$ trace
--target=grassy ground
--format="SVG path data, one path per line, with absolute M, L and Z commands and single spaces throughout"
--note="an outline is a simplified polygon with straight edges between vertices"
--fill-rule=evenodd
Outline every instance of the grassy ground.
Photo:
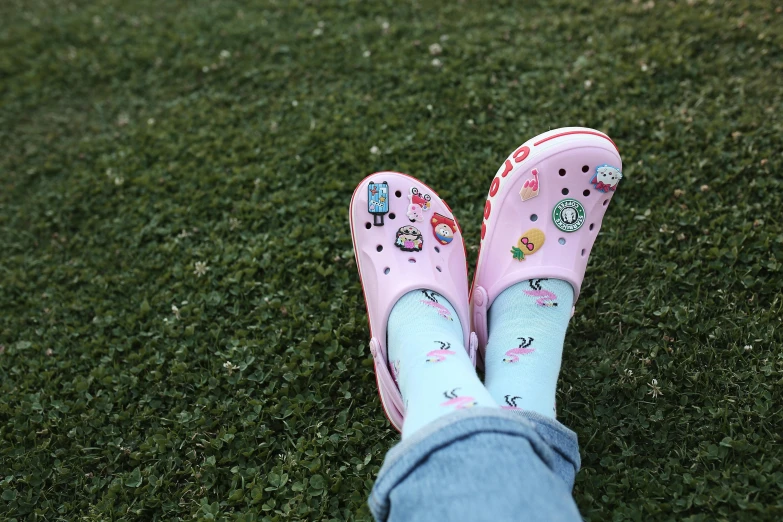
M 397 439 L 379 408 L 369 355 L 365 311 L 351 250 L 346 208 L 355 183 L 373 170 L 394 169 L 414 174 L 438 189 L 458 214 L 470 244 L 476 245 L 487 184 L 505 156 L 528 137 L 558 126 L 587 125 L 610 133 L 624 157 L 625 175 L 596 246 L 568 339 L 558 403 L 562 420 L 580 434 L 583 463 L 574 494 L 587 520 L 776 520 L 783 517 L 783 334 L 783 156 L 783 3 L 758 0 L 478 2 L 270 2 L 49 1 L 7 0 L 0 8 L 0 520 L 368 519 L 365 500 L 386 452 Z M 663 396 L 648 394 L 655 378 Z

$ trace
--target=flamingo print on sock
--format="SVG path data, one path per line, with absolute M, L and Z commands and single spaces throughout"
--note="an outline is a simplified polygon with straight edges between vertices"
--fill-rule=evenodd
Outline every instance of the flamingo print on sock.
M 513 410 L 522 410 L 516 403 L 517 399 L 522 399 L 522 397 L 516 396 L 505 395 L 505 399 L 506 405 L 501 407 L 502 409 Z
M 400 361 L 401 360 L 394 360 L 391 366 L 392 374 L 392 375 L 394 379 L 395 383 L 399 383 Z
M 426 354 L 427 356 L 426 362 L 433 362 L 435 363 L 442 362 L 450 355 L 454 355 L 456 352 L 450 350 L 451 346 L 450 343 L 446 343 L 439 341 L 435 341 L 435 343 L 440 345 L 440 348 L 429 352 Z
M 448 308 L 439 303 L 436 297 L 438 295 L 435 291 L 422 290 L 422 292 L 426 298 L 421 300 L 421 303 L 435 308 L 440 316 L 452 321 L 451 313 Z
M 473 407 L 477 405 L 476 401 L 473 397 L 465 396 L 457 396 L 456 391 L 460 388 L 456 388 L 450 391 L 444 392 L 444 395 L 448 400 L 439 406 L 446 407 L 453 406 L 457 410 L 465 409 Z
M 505 353 L 505 357 L 503 358 L 503 362 L 508 363 L 515 363 L 519 361 L 519 355 L 526 355 L 534 352 L 536 348 L 529 348 L 534 340 L 532 337 L 525 338 L 523 337 L 519 337 L 520 343 L 518 347 L 509 350 Z
M 525 294 L 533 297 L 537 297 L 536 304 L 540 306 L 548 307 L 559 306 L 555 301 L 557 297 L 554 293 L 542 288 L 541 285 L 541 281 L 545 281 L 547 279 L 536 279 L 529 281 L 530 290 L 524 290 Z

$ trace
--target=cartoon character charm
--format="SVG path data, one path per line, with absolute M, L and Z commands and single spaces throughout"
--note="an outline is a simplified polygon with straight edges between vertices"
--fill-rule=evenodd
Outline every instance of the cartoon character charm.
M 458 230 L 455 220 L 438 213 L 435 213 L 430 221 L 433 228 L 433 234 L 438 242 L 442 245 L 446 245 L 452 242 L 454 235 Z
M 401 227 L 397 232 L 396 237 L 395 246 L 399 247 L 402 250 L 408 252 L 417 252 L 422 250 L 423 244 L 423 240 L 421 232 L 416 227 L 409 225 Z
M 539 173 L 537 168 L 533 168 L 531 172 L 533 178 L 525 180 L 523 187 L 520 192 L 520 196 L 522 201 L 526 201 L 535 197 L 539 195 Z
M 623 177 L 620 170 L 607 164 L 596 167 L 596 172 L 590 181 L 595 187 L 595 189 L 604 193 L 611 191 L 615 191 L 619 182 Z
M 384 215 L 389 212 L 389 198 L 388 200 L 389 188 L 387 182 L 375 183 L 371 181 L 368 185 L 368 212 L 374 216 L 374 226 L 384 226 Z
M 511 252 L 515 260 L 523 261 L 527 255 L 531 255 L 538 251 L 543 246 L 545 239 L 544 233 L 540 229 L 534 228 L 523 233 L 519 239 L 516 246 L 511 248 Z
M 428 211 L 430 208 L 431 195 L 420 193 L 416 187 L 411 187 L 409 196 L 410 202 L 407 212 L 407 215 L 411 222 L 420 222 L 424 221 L 423 212 Z

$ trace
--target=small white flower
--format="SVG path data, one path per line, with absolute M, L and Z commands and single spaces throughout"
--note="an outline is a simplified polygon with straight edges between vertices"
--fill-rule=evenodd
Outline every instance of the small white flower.
M 378 155 L 380 153 L 380 149 L 377 146 L 373 145 L 370 149 L 370 153 L 374 155 Z
M 176 305 L 172 305 L 171 308 L 171 309 L 174 314 L 176 318 L 181 320 L 180 310 L 179 309 Z
M 365 58 L 369 58 L 371 55 L 371 51 L 369 50 L 365 50 L 363 53 L 363 57 Z
M 114 181 L 115 185 L 119 186 L 123 185 L 124 181 L 124 178 L 121 176 L 117 176 L 119 177 L 115 177 Z
M 625 369 L 625 373 L 626 377 L 630 377 L 629 378 L 633 376 L 633 371 L 629 369 Z
M 222 60 L 226 60 L 231 57 L 231 55 L 230 51 L 226 50 L 222 50 L 219 55 L 220 59 Z
M 746 345 L 745 344 L 744 349 L 746 352 L 752 351 L 753 347 L 752 345 Z
M 194 274 L 198 277 L 200 277 L 206 274 L 209 269 L 209 268 L 206 263 L 207 262 L 197 261 L 194 266 Z
M 187 232 L 187 230 L 183 229 L 182 230 L 177 236 L 178 238 L 183 239 L 188 237 L 192 235 L 191 233 Z
M 590 89 L 592 85 L 592 80 L 588 80 L 590 79 L 586 80 L 585 79 L 584 85 L 585 89 Z
M 270 124 L 270 131 L 272 132 L 276 132 L 278 129 L 278 122 L 274 121 L 273 120 Z
M 230 218 L 229 220 L 229 224 L 230 230 L 234 230 L 235 229 L 239 226 L 241 222 L 239 219 L 235 218 Z
M 312 31 L 313 36 L 321 36 L 323 33 L 323 29 L 319 27 L 317 27 Z
M 223 364 L 223 367 L 227 369 L 230 376 L 234 371 L 239 370 L 239 366 L 235 365 L 228 360 Z
M 659 386 L 658 387 L 658 382 L 656 379 L 652 379 L 651 383 L 646 384 L 652 389 L 648 392 L 648 395 L 652 395 L 654 399 L 658 397 L 659 396 L 663 396 L 663 394 Z
M 130 122 L 129 117 L 127 113 L 120 113 L 117 119 L 117 125 L 120 126 L 126 126 Z
M 202 72 L 204 73 L 208 73 L 209 71 L 209 66 L 206 65 L 202 67 Z
M 254 183 L 254 184 L 256 187 L 260 185 L 261 181 L 260 178 L 255 178 Z
M 429 46 L 429 51 L 431 55 L 436 56 L 441 54 L 442 52 L 442 47 L 439 43 L 434 43 Z
M 385 21 L 381 23 L 381 27 L 384 34 L 388 33 L 390 26 L 389 22 L 387 21 Z
M 109 176 L 109 178 L 113 177 L 113 172 L 111 168 L 107 168 L 105 173 L 108 178 Z
M 441 60 L 437 58 L 436 58 L 432 60 L 431 65 L 436 68 L 440 68 L 443 65 Z
M 447 34 L 444 34 L 440 36 L 440 41 L 442 42 L 444 42 L 448 41 L 449 37 Z
M 318 27 L 321 28 L 325 27 L 325 22 L 323 21 L 319 21 L 317 24 Z
M 430 104 L 429 104 L 426 106 L 427 110 L 431 112 L 433 110 L 433 106 Z
M 642 72 L 646 72 L 648 69 L 648 65 L 646 63 L 642 63 L 641 66 L 641 70 Z
M 291 103 L 291 104 L 293 107 L 297 107 L 298 106 L 298 102 L 297 100 L 293 100 Z
M 47 356 L 52 356 L 53 354 L 53 350 L 50 348 L 48 348 L 45 353 L 46 353 Z

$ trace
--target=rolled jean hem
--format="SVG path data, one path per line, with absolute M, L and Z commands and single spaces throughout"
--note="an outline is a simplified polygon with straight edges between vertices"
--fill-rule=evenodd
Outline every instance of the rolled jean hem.
M 534 412 L 516 410 L 512 411 L 493 408 L 475 408 L 468 410 L 462 410 L 437 419 L 398 444 L 388 452 L 369 499 L 369 506 L 376 520 L 386 520 L 390 508 L 389 499 L 391 491 L 411 473 L 424 463 L 431 454 L 444 449 L 452 443 L 479 433 L 493 432 L 522 437 L 527 440 L 540 459 L 555 472 L 558 467 L 555 461 L 564 461 L 574 468 L 567 478 L 560 474 L 570 490 L 573 486 L 573 478 L 581 465 L 578 447 L 578 439 L 576 434 L 556 420 Z

